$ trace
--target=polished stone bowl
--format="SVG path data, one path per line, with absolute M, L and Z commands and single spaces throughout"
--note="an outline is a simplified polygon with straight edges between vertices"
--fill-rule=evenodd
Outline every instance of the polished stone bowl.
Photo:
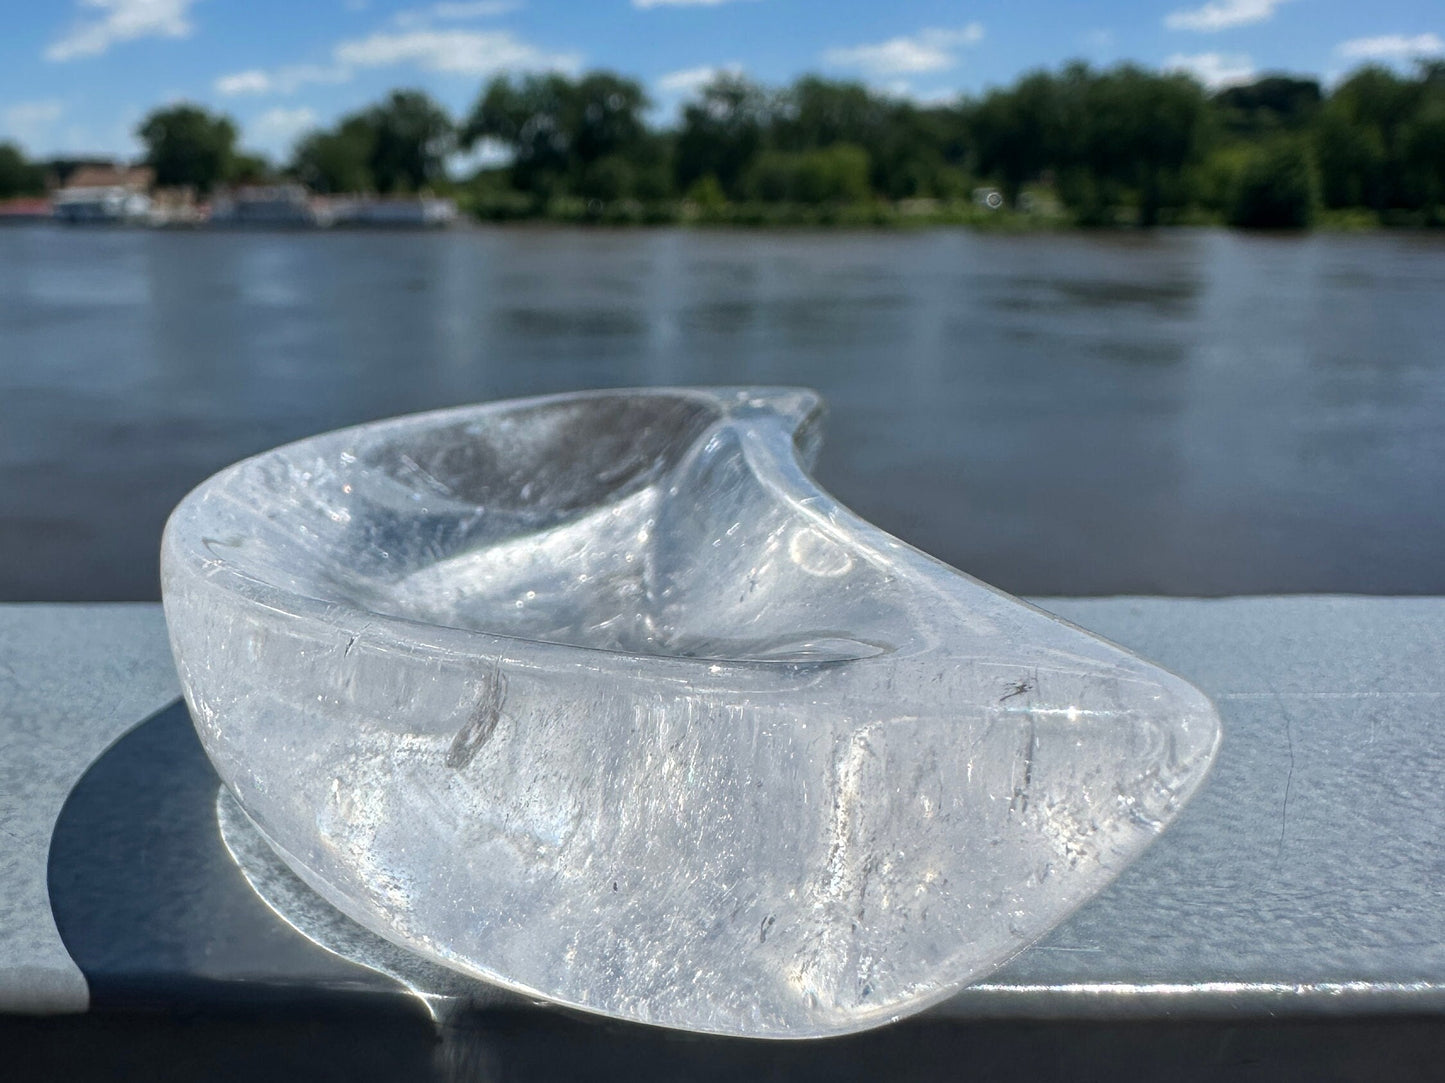
M 162 544 L 164 602 L 177 664 L 200 738 L 219 773 L 266 840 L 301 878 L 361 925 L 438 963 L 514 990 L 608 1016 L 704 1032 L 786 1038 L 854 1032 L 924 1008 L 999 965 L 1103 887 L 1158 834 L 1204 778 L 1219 740 L 1218 716 L 1200 691 L 1135 656 L 951 569 L 856 518 L 809 479 L 822 407 L 808 390 L 748 389 L 605 391 L 490 404 L 379 422 L 308 439 L 236 464 L 199 486 L 173 513 Z

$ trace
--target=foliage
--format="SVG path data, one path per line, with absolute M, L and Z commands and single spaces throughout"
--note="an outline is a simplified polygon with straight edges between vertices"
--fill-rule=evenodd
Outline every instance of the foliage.
M 299 141 L 292 156 L 291 172 L 315 191 L 330 193 L 378 192 L 385 193 L 407 193 L 425 190 L 445 180 L 445 158 L 455 144 L 455 130 L 449 115 L 425 93 L 415 90 L 392 91 L 384 101 L 341 119 L 334 129 L 310 132 Z
M 689 188 L 686 194 L 687 201 L 706 211 L 711 211 L 725 206 L 727 202 L 726 194 L 716 176 L 710 173 L 697 179 Z
M 1163 206 L 1179 206 L 1184 200 L 1184 172 L 1201 158 L 1207 102 L 1202 90 L 1191 78 L 1177 74 L 1153 74 L 1128 65 L 1091 78 L 1082 70 L 1084 107 L 1074 130 L 1079 149 L 1079 164 L 1089 173 L 1115 186 L 1114 191 L 1135 193 L 1140 225 L 1155 225 Z
M 1009 205 L 1016 205 L 1023 185 L 1049 168 L 1074 167 L 1070 144 L 1078 130 L 1072 122 L 1080 104 L 1079 95 L 1066 93 L 1066 83 L 1077 82 L 1078 68 L 1071 68 L 1061 79 L 1042 71 L 1024 76 L 1013 88 L 993 90 L 980 102 L 959 112 L 970 136 L 979 173 L 999 182 Z
M 271 164 L 264 156 L 246 152 L 238 152 L 233 157 L 227 180 L 233 183 L 244 185 L 264 184 L 274 180 L 274 171 Z
M 0 143 L 0 199 L 41 194 L 45 187 L 45 173 L 42 167 L 26 160 L 19 147 L 10 143 Z
M 1413 80 L 1403 80 L 1384 67 L 1366 67 L 1345 80 L 1332 94 L 1326 106 L 1317 137 L 1317 147 L 1326 180 L 1325 199 L 1330 207 L 1367 206 L 1379 211 L 1402 204 L 1408 197 L 1403 168 L 1404 131 L 1416 110 L 1420 88 Z
M 146 147 L 145 163 L 155 169 L 156 183 L 161 186 L 189 186 L 204 194 L 229 180 L 235 162 L 237 130 L 230 118 L 211 114 L 199 106 L 182 104 L 152 111 L 138 127 L 137 134 Z
M 385 101 L 367 110 L 361 117 L 370 128 L 372 142 L 367 162 L 376 191 L 384 193 L 408 193 L 426 189 L 445 178 L 444 159 L 454 145 L 455 135 L 451 119 L 442 108 L 423 92 L 416 90 L 392 91 Z
M 483 139 L 500 144 L 512 153 L 511 177 L 514 188 L 545 198 L 570 192 L 598 199 L 622 199 L 641 189 L 663 195 L 668 192 L 661 146 L 642 121 L 649 101 L 638 82 L 607 72 L 593 72 L 575 81 L 559 74 L 526 76 L 516 81 L 504 75 L 490 81 L 461 130 L 461 144 L 468 149 Z
M 743 176 L 756 157 L 767 145 L 766 137 L 775 113 L 775 105 L 764 89 L 740 76 L 724 73 L 702 88 L 700 99 L 684 106 L 682 122 L 676 137 L 675 158 L 675 182 L 679 189 L 686 190 L 705 177 L 711 176 L 729 198 L 741 197 Z
M 1248 228 L 1295 229 L 1308 227 L 1313 222 L 1318 202 L 1318 185 L 1313 162 L 1306 147 L 1293 140 L 1283 140 L 1252 151 L 1235 180 L 1227 217 L 1231 225 Z
M 1318 80 L 1280 75 L 1267 75 L 1250 84 L 1229 87 L 1222 90 L 1214 97 L 1213 105 L 1224 129 L 1234 135 L 1249 137 L 1304 130 L 1318 115 L 1324 98 Z
M 910 121 L 921 112 L 908 104 L 883 98 L 859 83 L 830 81 L 806 75 L 778 95 L 776 107 L 769 129 L 769 150 L 764 154 L 796 156 L 798 169 L 827 172 L 864 162 L 863 190 L 802 199 L 806 202 L 867 199 L 874 190 L 896 199 L 931 194 L 930 180 L 941 163 L 929 146 L 929 137 Z M 839 147 L 853 148 L 841 157 L 806 159 L 817 152 Z
M 1409 187 L 1422 207 L 1429 208 L 1435 224 L 1444 224 L 1445 214 L 1445 94 L 1438 88 L 1416 113 L 1402 140 L 1402 151 Z
M 326 193 L 362 192 L 375 189 L 370 163 L 375 149 L 375 132 L 366 116 L 354 115 L 344 119 L 332 130 L 311 132 L 299 141 L 293 155 L 291 170 L 301 181 L 316 191 Z
M 800 151 L 765 151 L 756 158 L 745 176 L 743 186 L 749 198 L 765 202 L 790 202 L 813 205 L 828 203 L 856 203 L 870 199 L 869 157 L 861 147 L 847 143 L 836 143 L 825 148 Z

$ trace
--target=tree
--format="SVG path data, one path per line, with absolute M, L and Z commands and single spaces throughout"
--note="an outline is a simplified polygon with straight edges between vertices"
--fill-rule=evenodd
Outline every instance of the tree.
M 650 103 L 638 82 L 609 72 L 592 72 L 575 81 L 559 74 L 526 76 L 517 82 L 506 76 L 494 78 L 484 90 L 462 131 L 462 144 L 469 147 L 486 138 L 505 145 L 513 157 L 511 172 L 516 188 L 542 196 L 578 194 L 601 199 L 618 199 L 642 193 L 652 196 L 659 187 L 657 177 L 664 155 L 660 140 L 648 132 L 642 117 Z
M 351 193 L 375 190 L 370 164 L 375 144 L 375 133 L 370 122 L 364 116 L 353 116 L 342 121 L 335 130 L 311 132 L 300 140 L 293 155 L 291 170 L 300 180 L 315 191 L 327 193 Z
M 745 176 L 744 190 L 750 198 L 768 202 L 791 202 L 813 204 L 862 202 L 870 196 L 868 154 L 860 147 L 846 143 L 836 143 L 824 148 L 804 151 L 766 151 L 758 155 Z
M 780 95 L 772 128 L 772 141 L 777 149 L 795 151 L 825 148 L 837 143 L 849 143 L 866 148 L 875 147 L 882 142 L 890 119 L 890 103 L 876 95 L 861 83 L 832 81 L 813 76 L 803 76 Z
M 1250 228 L 1295 229 L 1308 227 L 1312 222 L 1318 199 L 1314 167 L 1306 148 L 1294 140 L 1283 140 L 1255 151 L 1245 164 L 1237 179 L 1228 216 L 1231 225 Z
M 19 147 L 11 143 L 0 143 L 0 198 L 42 194 L 45 188 L 44 170 L 40 166 L 27 161 Z
M 1445 206 L 1445 93 L 1427 103 L 1412 120 L 1404 134 L 1403 145 L 1408 182 L 1412 191 L 1417 194 L 1420 205 L 1431 209 L 1438 225 Z
M 263 184 L 273 180 L 274 171 L 270 162 L 264 155 L 246 152 L 239 152 L 234 155 L 227 179 L 235 184 L 252 185 Z
M 1428 212 L 1427 220 L 1439 225 L 1445 223 L 1445 61 L 1435 60 L 1420 63 L 1418 73 L 1418 95 L 1413 113 L 1402 126 L 1401 147 L 1406 186 L 1415 204 Z
M 1045 168 L 1058 165 L 1071 157 L 1065 148 L 1070 134 L 1065 120 L 1067 112 L 1061 100 L 1060 80 L 1049 73 L 1040 71 L 1029 74 L 1008 90 L 994 90 L 972 109 L 970 125 L 981 172 L 997 179 L 1009 204 L 1015 204 L 1024 184 L 1040 175 Z
M 608 72 L 599 71 L 586 74 L 573 88 L 572 116 L 566 118 L 571 151 L 576 161 L 586 166 L 609 156 L 633 154 L 649 137 L 642 117 L 650 102 L 640 84 L 633 80 Z
M 1368 206 L 1380 211 L 1413 205 L 1406 179 L 1406 131 L 1420 104 L 1425 83 L 1401 78 L 1386 68 L 1371 66 L 1358 70 L 1335 89 L 1322 115 L 1317 145 L 1326 201 L 1331 206 Z
M 331 193 L 374 191 L 385 193 L 416 192 L 430 187 L 445 177 L 445 157 L 455 144 L 455 129 L 447 113 L 422 91 L 393 91 L 383 102 L 343 118 L 335 129 L 310 132 L 297 143 L 290 170 L 313 190 Z
M 1187 200 L 1183 183 L 1185 169 L 1199 161 L 1203 149 L 1207 104 L 1202 88 L 1187 75 L 1151 73 L 1130 64 L 1096 75 L 1077 68 L 1073 70 L 1077 91 L 1059 97 L 1076 108 L 1060 127 L 1073 133 L 1072 161 L 1060 165 L 1080 167 L 1094 185 L 1094 198 L 1104 195 L 1108 203 L 1124 199 L 1127 191 L 1137 202 L 1140 225 L 1155 225 L 1163 206 L 1179 206 Z
M 859 83 L 833 81 L 806 75 L 779 94 L 768 129 L 768 142 L 774 149 L 793 152 L 813 151 L 845 143 L 862 149 L 869 161 L 869 183 L 872 190 L 893 199 L 950 194 L 957 186 L 945 155 L 957 118 L 957 111 L 944 108 L 923 109 L 911 101 L 887 98 Z
M 1024 184 L 1050 173 L 1056 179 L 1061 196 L 1083 221 L 1108 222 L 1121 204 L 1135 203 L 1140 225 L 1155 225 L 1163 208 L 1187 203 L 1186 175 L 1202 158 L 1207 142 L 1207 102 L 1202 88 L 1186 75 L 1153 73 L 1128 64 L 1097 74 L 1081 63 L 1067 65 L 1061 73 L 1033 72 L 1007 90 L 995 90 L 968 111 L 980 171 L 997 179 L 1010 203 L 1016 202 Z
M 163 186 L 191 186 L 204 194 L 229 179 L 235 155 L 236 127 L 228 117 L 213 115 L 198 106 L 184 104 L 152 111 L 138 127 L 137 134 L 147 148 L 145 162 L 155 170 L 157 184 Z
M 1321 175 L 1323 203 L 1330 208 L 1363 207 L 1382 208 L 1386 190 L 1387 152 L 1380 133 L 1354 123 L 1342 110 L 1332 107 L 1325 110 L 1315 127 L 1314 135 L 1315 149 Z
M 1224 88 L 1213 97 L 1212 103 L 1226 130 L 1232 134 L 1250 137 L 1282 132 L 1297 132 L 1307 127 L 1317 117 L 1324 99 L 1318 79 L 1280 75 L 1268 75 L 1249 84 Z
M 424 92 L 417 90 L 392 91 L 385 101 L 367 110 L 363 116 L 371 131 L 373 140 L 368 161 L 371 176 L 377 190 L 384 193 L 421 191 L 445 177 L 445 157 L 455 145 L 455 129 L 448 114 Z
M 872 186 L 878 193 L 891 199 L 922 197 L 954 198 L 964 194 L 970 186 L 963 173 L 969 154 L 969 143 L 963 130 L 962 111 L 954 106 L 919 107 L 909 102 L 888 102 L 883 131 L 878 141 L 864 145 L 870 156 Z
M 461 131 L 462 146 L 469 149 L 479 141 L 488 139 L 504 145 L 512 154 L 511 177 L 516 188 L 546 196 L 562 186 L 570 165 L 571 135 L 567 130 L 571 111 L 572 85 L 563 75 L 555 74 L 525 76 L 518 83 L 505 76 L 498 76 L 488 84 Z
M 675 175 L 678 189 L 688 190 L 705 176 L 712 175 L 729 197 L 741 196 L 744 173 L 765 144 L 765 138 L 772 124 L 774 109 L 767 93 L 759 86 L 738 75 L 721 74 L 701 89 L 700 99 L 685 106 L 675 152 Z

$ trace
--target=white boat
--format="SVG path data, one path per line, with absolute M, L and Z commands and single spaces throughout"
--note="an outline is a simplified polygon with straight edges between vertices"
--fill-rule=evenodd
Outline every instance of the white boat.
M 367 197 L 338 201 L 333 204 L 334 221 L 337 225 L 369 227 L 429 228 L 449 225 L 457 219 L 457 208 L 454 200 L 426 196 L 416 197 Z
M 51 211 L 57 220 L 72 223 L 114 223 L 118 224 L 141 223 L 147 220 L 151 207 L 151 200 L 145 193 L 123 186 L 98 186 L 65 187 L 54 194 Z
M 270 185 L 239 188 L 219 195 L 212 202 L 210 221 L 213 225 L 230 226 L 284 227 L 314 227 L 328 224 L 313 206 L 308 192 L 302 185 Z

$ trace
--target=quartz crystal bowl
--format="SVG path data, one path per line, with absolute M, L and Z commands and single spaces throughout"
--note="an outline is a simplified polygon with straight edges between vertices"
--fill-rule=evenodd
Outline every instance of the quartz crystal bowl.
M 174 510 L 162 543 L 164 603 L 177 664 L 199 736 L 220 775 L 271 847 L 314 889 L 360 924 L 444 966 L 542 999 L 626 1020 L 735 1036 L 812 1037 L 860 1030 L 927 1007 L 1000 964 L 1096 893 L 1159 833 L 1205 776 L 1220 738 L 1216 712 L 1197 689 L 1139 658 L 945 566 L 862 521 L 819 489 L 806 472 L 818 447 L 819 398 L 803 389 L 675 389 L 597 392 L 491 404 L 378 422 L 307 439 L 234 465 L 201 485 Z

